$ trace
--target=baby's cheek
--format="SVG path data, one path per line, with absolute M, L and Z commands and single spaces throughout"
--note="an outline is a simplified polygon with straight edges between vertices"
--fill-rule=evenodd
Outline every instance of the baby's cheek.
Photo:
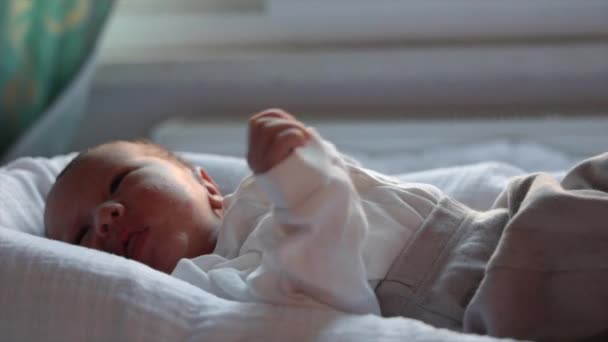
M 187 256 L 186 255 L 188 246 L 188 236 L 183 232 L 176 231 L 164 236 L 163 237 L 162 241 L 156 241 L 156 248 L 151 252 L 149 266 L 166 273 L 171 273 L 179 260 Z
M 141 204 L 149 205 L 155 207 L 162 209 L 164 207 L 176 204 L 182 201 L 185 196 L 185 192 L 177 186 L 167 183 L 148 183 L 142 185 L 138 190 L 138 201 L 142 202 Z
M 133 207 L 136 212 L 133 213 L 135 217 L 145 218 L 145 221 L 153 225 L 175 225 L 176 221 L 181 221 L 191 216 L 198 210 L 197 206 L 198 202 L 191 194 L 180 187 L 175 185 L 162 183 L 156 183 L 152 184 L 146 184 L 139 188 L 135 199 Z

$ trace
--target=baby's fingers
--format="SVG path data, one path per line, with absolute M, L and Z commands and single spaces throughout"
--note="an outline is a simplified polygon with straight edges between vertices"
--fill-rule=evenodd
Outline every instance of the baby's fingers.
M 250 167 L 254 173 L 262 173 L 267 171 L 288 157 L 291 152 L 296 148 L 305 144 L 311 138 L 311 133 L 305 125 L 286 112 L 276 109 L 271 109 L 259 113 L 251 117 L 249 121 L 249 145 L 247 159 Z
M 289 128 L 279 133 L 275 138 L 272 144 L 272 146 L 268 154 L 269 165 L 269 169 L 286 159 L 294 150 L 296 148 L 303 146 L 309 139 L 307 132 L 299 128 Z
M 286 131 L 292 130 L 296 130 L 301 131 L 302 135 L 306 137 L 310 135 L 307 128 L 301 122 L 297 121 L 293 121 L 282 119 L 270 119 L 263 125 L 260 131 L 260 139 L 258 142 L 270 147 L 274 140 Z
M 265 155 L 270 150 L 275 139 L 284 131 L 292 129 L 300 130 L 304 136 L 309 137 L 310 133 L 306 127 L 300 122 L 296 120 L 290 120 L 275 118 L 270 118 L 266 117 L 258 120 L 255 125 L 250 128 L 249 137 L 249 148 L 252 153 L 256 155 Z
M 258 113 L 254 115 L 250 118 L 250 123 L 259 120 L 263 118 L 280 118 L 290 120 L 295 120 L 295 117 L 287 112 L 281 109 L 273 108 L 271 108 Z

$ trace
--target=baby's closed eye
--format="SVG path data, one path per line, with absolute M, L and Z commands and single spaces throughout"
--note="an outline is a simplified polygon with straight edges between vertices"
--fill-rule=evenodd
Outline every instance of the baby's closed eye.
M 115 193 L 122 182 L 123 180 L 130 171 L 129 169 L 129 171 L 125 171 L 120 173 L 115 177 L 114 178 L 110 184 L 109 191 L 110 189 L 110 194 L 114 194 Z

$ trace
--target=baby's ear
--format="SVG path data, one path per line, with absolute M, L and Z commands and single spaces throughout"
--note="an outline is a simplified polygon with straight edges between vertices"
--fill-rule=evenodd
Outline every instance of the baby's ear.
M 215 189 L 213 193 L 216 194 L 220 194 L 219 189 L 219 187 L 214 181 L 202 167 L 196 167 L 195 170 L 196 176 L 203 185 L 207 186 L 211 186 Z
M 223 197 L 219 189 L 219 187 L 208 174 L 204 169 L 200 167 L 196 167 L 196 175 L 201 183 L 207 190 L 209 194 L 209 198 L 210 204 L 213 209 L 222 210 L 223 208 Z

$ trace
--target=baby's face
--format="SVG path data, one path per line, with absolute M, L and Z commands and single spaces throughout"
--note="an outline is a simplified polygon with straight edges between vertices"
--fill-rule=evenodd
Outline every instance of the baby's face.
M 144 153 L 142 146 L 124 142 L 101 146 L 91 151 L 59 178 L 48 196 L 45 214 L 45 224 L 48 237 L 70 243 L 105 251 L 139 261 L 161 271 L 170 273 L 181 258 L 189 258 L 213 252 L 222 214 L 222 199 L 216 186 L 202 171 L 202 178 L 174 162 Z

